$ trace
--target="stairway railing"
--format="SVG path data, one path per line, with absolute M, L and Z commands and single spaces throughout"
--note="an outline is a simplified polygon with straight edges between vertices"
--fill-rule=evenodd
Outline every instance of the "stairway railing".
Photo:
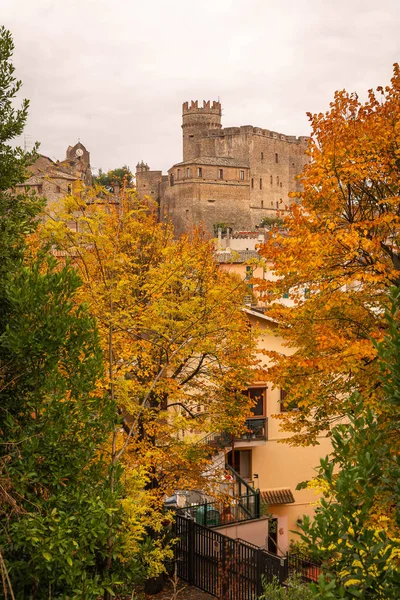
M 194 520 L 199 524 L 208 527 L 215 527 L 228 524 L 244 522 L 250 520 L 260 518 L 260 493 L 240 476 L 230 465 L 225 465 L 226 478 L 223 482 L 232 488 L 229 494 L 225 499 L 208 501 L 201 503 L 176 509 L 178 514 Z

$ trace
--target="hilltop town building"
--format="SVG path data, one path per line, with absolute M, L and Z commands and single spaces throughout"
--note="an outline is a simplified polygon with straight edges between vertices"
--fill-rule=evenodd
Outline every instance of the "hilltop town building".
M 151 196 L 159 202 L 161 219 L 173 221 L 177 235 L 196 225 L 203 224 L 208 232 L 214 236 L 218 224 L 228 226 L 233 230 L 253 230 L 266 217 L 275 217 L 278 211 L 286 211 L 290 203 L 289 192 L 301 190 L 297 178 L 308 159 L 305 153 L 308 138 L 291 136 L 252 126 L 221 128 L 221 103 L 206 101 L 199 108 L 198 101 L 190 103 L 186 102 L 182 106 L 183 161 L 172 166 L 165 177 L 161 171 L 152 171 L 143 161 L 136 166 L 136 185 L 140 197 Z
M 36 161 L 28 168 L 30 173 L 30 177 L 22 183 L 16 186 L 16 193 L 22 193 L 29 189 L 31 191 L 35 191 L 39 196 L 43 196 L 50 202 L 60 199 L 72 191 L 73 184 L 78 181 L 82 181 L 85 185 L 91 185 L 92 181 L 92 176 L 90 164 L 90 155 L 82 143 L 79 142 L 73 146 L 69 146 L 66 152 L 66 158 L 62 161 L 54 161 L 48 157 L 40 154 Z

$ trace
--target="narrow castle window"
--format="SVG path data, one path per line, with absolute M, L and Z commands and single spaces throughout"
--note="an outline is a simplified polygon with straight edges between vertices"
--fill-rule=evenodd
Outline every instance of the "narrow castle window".
M 275 153 L 275 162 L 278 163 L 279 161 L 278 153 Z
M 202 169 L 200 166 L 198 169 L 198 177 L 202 177 Z
M 280 187 L 282 187 L 282 182 L 280 182 Z
M 277 185 L 279 185 L 279 176 L 277 176 Z
M 223 179 L 223 169 L 219 169 L 219 179 Z
M 240 180 L 244 180 L 244 171 L 242 170 L 241 169 L 239 174 L 240 176 Z
M 61 187 L 57 185 L 56 188 L 56 192 L 59 193 L 61 192 Z
M 254 178 L 252 178 L 251 181 L 251 188 L 254 188 Z
M 170 176 L 170 186 L 173 186 L 174 184 L 174 177 L 172 173 Z
M 261 152 L 261 160 L 265 159 L 264 158 L 264 154 L 265 153 Z
M 279 202 L 277 200 L 276 202 L 276 208 L 280 207 L 279 206 Z
M 262 189 L 262 178 L 260 178 L 260 189 Z
M 271 174 L 270 179 L 271 186 L 273 183 L 273 177 Z
M 186 175 L 189 179 L 191 175 L 191 169 L 188 167 L 186 170 Z
M 264 204 L 262 199 L 261 202 L 261 208 L 264 208 Z
M 177 179 L 180 179 L 180 169 L 177 169 Z

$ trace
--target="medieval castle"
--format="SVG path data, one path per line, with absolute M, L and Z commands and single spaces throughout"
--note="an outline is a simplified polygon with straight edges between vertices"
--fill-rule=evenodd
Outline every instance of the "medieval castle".
M 199 107 L 197 100 L 190 103 L 186 102 L 182 105 L 183 160 L 170 168 L 166 176 L 160 171 L 152 171 L 143 161 L 136 166 L 136 183 L 138 192 L 141 197 L 149 194 L 159 202 L 161 219 L 173 221 L 177 235 L 188 230 L 192 225 L 201 224 L 213 235 L 217 225 L 224 224 L 234 230 L 253 230 L 266 217 L 276 217 L 277 211 L 286 210 L 291 202 L 288 196 L 289 192 L 299 191 L 300 185 L 296 178 L 309 158 L 305 154 L 308 138 L 291 136 L 252 126 L 221 128 L 221 103 L 206 101 Z

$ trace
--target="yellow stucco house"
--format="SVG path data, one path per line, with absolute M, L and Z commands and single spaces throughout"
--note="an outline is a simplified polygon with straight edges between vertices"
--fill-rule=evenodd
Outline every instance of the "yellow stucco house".
M 262 507 L 267 508 L 271 518 L 240 524 L 226 525 L 219 530 L 233 538 L 241 538 L 279 554 L 287 553 L 291 539 L 298 538 L 291 532 L 298 529 L 299 522 L 305 514 L 312 515 L 318 498 L 313 490 L 296 490 L 297 484 L 313 477 L 320 458 L 329 454 L 331 448 L 329 439 L 325 434 L 318 437 L 318 446 L 295 447 L 281 441 L 289 435 L 280 431 L 280 420 L 273 417 L 286 409 L 282 403 L 284 392 L 267 381 L 253 381 L 247 392 L 257 401 L 247 422 L 248 433 L 234 442 L 234 449 L 225 448 L 227 462 L 246 480 L 253 483 L 260 491 Z M 258 256 L 254 245 L 261 242 L 262 234 L 254 234 L 238 235 L 235 248 L 235 238 L 231 238 L 231 248 L 217 251 L 217 259 L 222 269 L 238 274 L 244 279 L 249 279 L 249 274 L 254 272 L 254 277 L 273 277 L 263 266 L 255 266 L 252 260 Z M 288 354 L 292 351 L 283 345 L 283 339 L 276 334 L 276 323 L 264 313 L 260 307 L 255 306 L 253 298 L 253 305 L 249 304 L 245 309 L 251 324 L 258 333 L 259 358 L 266 367 L 269 360 L 261 350 L 275 351 Z M 286 303 L 289 299 L 281 299 Z

